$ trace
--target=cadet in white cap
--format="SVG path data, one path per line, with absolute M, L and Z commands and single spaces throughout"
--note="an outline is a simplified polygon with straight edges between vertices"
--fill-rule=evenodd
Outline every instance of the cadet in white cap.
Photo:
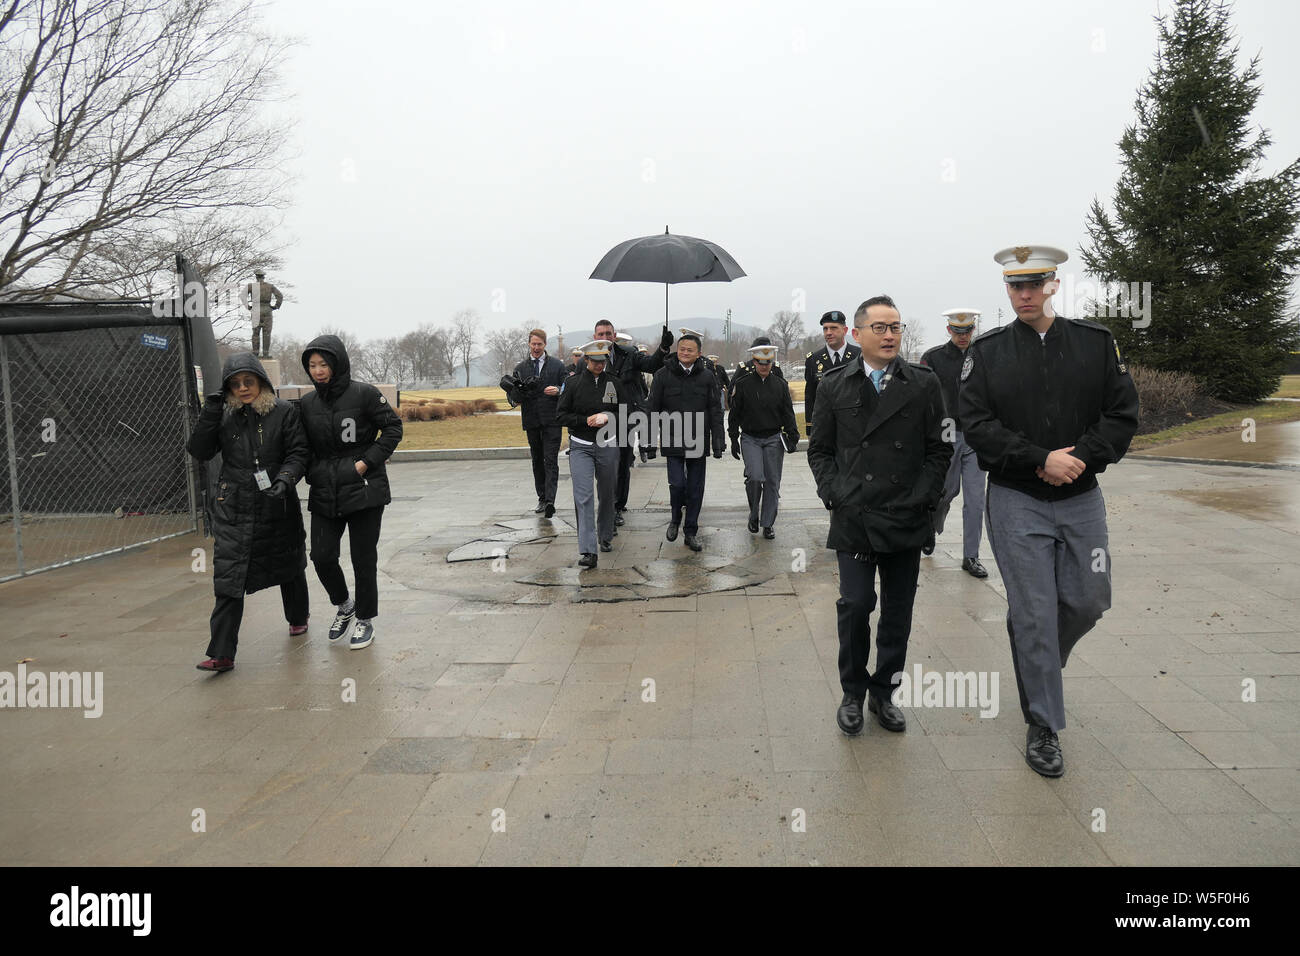
M 1049 302 L 1056 289 L 1055 269 L 1069 257 L 1054 247 L 1023 245 L 1000 250 L 995 256 L 1018 320 L 980 335 L 965 353 L 959 377 L 958 413 L 965 441 L 975 450 L 981 468 L 988 472 L 987 517 L 990 544 L 1007 593 L 1007 626 L 1023 716 L 1027 724 L 1025 761 L 1040 775 L 1057 778 L 1065 772 L 1058 732 L 1066 726 L 1062 671 L 1075 644 L 1111 605 L 1111 565 L 1105 507 L 1096 476 L 1124 455 L 1138 426 L 1138 395 L 1109 329 L 1089 320 L 1056 317 Z
M 732 456 L 744 461 L 745 485 L 749 506 L 748 531 L 757 534 L 761 523 L 764 538 L 775 538 L 774 525 L 777 513 L 784 455 L 797 449 L 799 436 L 789 388 L 784 379 L 771 374 L 778 349 L 768 345 L 749 348 L 755 371 L 738 383 L 732 398 L 729 428 Z
M 613 343 L 603 340 L 595 340 L 582 347 L 585 368 L 570 379 L 560 397 L 556 413 L 557 421 L 569 429 L 571 477 L 580 551 L 579 565 L 587 569 L 597 567 L 597 544 L 602 552 L 610 552 L 615 531 L 614 517 L 620 447 L 615 438 L 600 439 L 601 429 L 618 433 L 617 420 L 633 407 L 622 383 L 607 369 Z
M 934 369 L 939 376 L 948 415 L 952 420 L 954 454 L 948 470 L 943 497 L 936 508 L 934 516 L 935 534 L 941 534 L 952 502 L 960 492 L 963 499 L 963 570 L 977 578 L 987 578 L 987 572 L 979 560 L 979 555 L 985 495 L 985 479 L 974 452 L 963 438 L 957 412 L 957 390 L 962 362 L 973 337 L 980 311 L 969 307 L 944 311 L 950 341 L 927 351 L 921 358 L 921 363 Z M 922 550 L 927 555 L 934 551 L 934 542 L 932 538 Z

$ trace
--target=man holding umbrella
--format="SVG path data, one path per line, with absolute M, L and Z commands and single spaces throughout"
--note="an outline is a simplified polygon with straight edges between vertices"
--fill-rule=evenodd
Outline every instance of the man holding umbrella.
M 749 506 L 748 531 L 756 534 L 761 522 L 764 538 L 773 540 L 784 455 L 797 449 L 799 438 L 789 387 L 782 378 L 773 376 L 772 371 L 777 351 L 773 345 L 750 348 L 755 371 L 740 381 L 732 397 L 729 425 L 732 456 L 744 461 L 745 485 Z
M 659 349 L 655 353 L 643 354 L 630 345 L 619 344 L 614 325 L 609 319 L 597 321 L 593 334 L 596 341 L 608 341 L 610 346 L 608 371 L 620 384 L 629 398 L 629 409 L 645 410 L 646 390 L 642 372 L 655 372 L 662 368 L 673 342 L 673 336 L 665 324 Z M 629 442 L 627 447 L 619 449 L 615 498 L 615 525 L 624 524 L 623 516 L 630 491 L 630 473 L 635 451 Z

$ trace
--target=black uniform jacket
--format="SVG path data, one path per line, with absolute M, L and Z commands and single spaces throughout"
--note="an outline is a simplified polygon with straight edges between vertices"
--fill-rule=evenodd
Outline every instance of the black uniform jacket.
M 559 398 L 556 415 L 558 423 L 568 428 L 570 436 L 594 443 L 601 427 L 588 426 L 586 419 L 595 413 L 604 413 L 610 416 L 610 428 L 617 430 L 620 417 L 626 417 L 636 406 L 635 398 L 620 379 L 606 370 L 597 378 L 587 366 L 568 379 L 565 389 Z
M 1138 394 L 1109 329 L 1091 320 L 1055 318 L 1044 339 L 1020 319 L 981 335 L 968 348 L 960 377 L 958 404 L 963 434 L 992 482 L 1043 500 L 1063 500 L 1095 488 L 1096 476 L 1123 457 L 1138 426 Z M 1043 465 L 1050 451 L 1070 446 L 1087 468 L 1075 482 L 1055 487 L 1036 477 L 1035 468 Z
M 325 386 L 317 385 L 299 401 L 312 459 L 306 478 L 311 487 L 308 510 L 329 517 L 341 517 L 363 509 L 386 505 L 392 500 L 385 464 L 401 440 L 403 429 L 401 420 L 378 389 L 369 384 L 350 380 L 350 361 L 341 339 L 329 334 L 316 337 L 302 353 L 302 366 L 308 370 L 310 353 L 319 352 L 331 356 L 332 380 Z M 366 461 L 366 475 L 357 474 L 356 461 Z
M 805 363 L 805 389 L 804 398 L 805 425 L 806 433 L 810 436 L 814 415 L 814 405 L 819 384 L 826 371 L 832 367 L 829 346 L 824 346 L 821 350 L 808 353 Z M 846 340 L 843 350 L 842 364 L 846 364 L 852 360 L 860 358 L 861 348 Z
M 659 349 L 643 354 L 636 349 L 616 342 L 613 347 L 608 369 L 622 384 L 627 394 L 636 407 L 644 411 L 647 392 L 642 373 L 653 373 L 662 368 L 668 355 L 667 350 Z
M 922 356 L 920 362 L 934 370 L 939 378 L 948 416 L 954 419 L 956 430 L 961 430 L 957 401 L 957 387 L 965 353 L 950 341 L 925 352 Z
M 225 361 L 223 383 L 240 371 L 251 371 L 262 380 L 262 395 L 250 406 L 230 399 L 206 402 L 186 448 L 199 461 L 208 461 L 221 452 L 221 471 L 210 502 L 214 543 L 214 592 L 232 598 L 291 581 L 306 568 L 305 531 L 299 498 L 293 488 L 307 469 L 309 452 L 298 410 L 291 403 L 275 397 L 264 368 L 251 353 L 238 353 Z M 254 475 L 258 467 L 265 470 L 270 481 L 283 480 L 291 489 L 278 499 L 259 489 Z
M 524 395 L 514 396 L 521 406 L 521 421 L 523 430 L 540 427 L 560 427 L 555 417 L 559 396 L 547 396 L 543 390 L 549 386 L 560 387 L 566 382 L 567 374 L 564 365 L 555 357 L 544 355 L 541 376 L 536 375 L 536 363 L 528 356 L 513 369 L 513 375 L 523 382 L 537 379 L 537 384 Z
M 939 502 L 953 448 L 943 437 L 944 408 L 939 381 L 930 369 L 895 359 L 891 366 L 893 375 L 882 393 L 877 394 L 859 359 L 831 369 L 823 376 L 808 456 L 820 499 L 832 512 L 827 548 L 859 553 L 887 553 L 921 547 L 932 533 L 931 509 Z
M 672 441 L 684 438 L 684 428 L 660 430 L 659 447 L 663 454 L 674 457 L 707 457 L 711 445 L 715 455 L 720 455 L 725 449 L 725 442 L 720 387 L 712 365 L 701 357 L 694 362 L 692 372 L 688 375 L 680 362 L 674 357 L 653 377 L 648 404 L 651 412 L 669 411 L 697 416 L 691 426 L 694 430 L 702 420 L 704 429 L 703 439 L 697 448 L 688 449 L 683 441 Z M 698 438 L 699 434 L 697 429 L 693 434 Z
M 767 437 L 782 431 L 790 443 L 796 443 L 799 438 L 789 385 L 781 378 L 772 373 L 765 379 L 756 372 L 744 377 L 738 384 L 731 398 L 731 409 L 728 419 L 730 438 L 734 446 L 741 430 L 754 437 Z

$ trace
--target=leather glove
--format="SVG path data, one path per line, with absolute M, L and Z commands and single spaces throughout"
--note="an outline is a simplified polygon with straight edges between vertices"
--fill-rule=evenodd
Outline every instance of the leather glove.
M 268 496 L 274 499 L 278 499 L 284 497 L 289 489 L 289 485 L 281 479 L 276 479 L 266 493 Z
M 205 406 L 220 406 L 224 401 L 224 395 L 220 392 L 205 395 Z
M 792 453 L 796 451 L 799 443 L 799 439 L 797 435 L 796 436 L 784 435 L 783 439 L 787 453 Z
M 737 460 L 742 460 L 742 454 L 737 442 L 733 442 L 731 448 L 732 456 Z
M 715 449 L 712 456 L 716 459 L 721 459 L 723 455 L 724 451 L 723 449 Z
M 666 324 L 665 324 L 662 335 L 660 349 L 663 351 L 668 351 L 672 346 L 674 339 Z

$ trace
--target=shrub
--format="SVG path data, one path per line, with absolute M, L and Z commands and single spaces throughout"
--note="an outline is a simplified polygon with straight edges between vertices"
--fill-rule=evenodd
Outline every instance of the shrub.
M 1129 365 L 1129 371 L 1136 386 L 1143 415 L 1158 415 L 1171 411 L 1185 410 L 1200 394 L 1201 388 L 1196 378 L 1187 372 L 1164 371 L 1138 365 Z
M 473 403 L 475 412 L 485 412 L 492 413 L 497 411 L 497 405 L 494 400 L 486 398 L 475 399 Z

